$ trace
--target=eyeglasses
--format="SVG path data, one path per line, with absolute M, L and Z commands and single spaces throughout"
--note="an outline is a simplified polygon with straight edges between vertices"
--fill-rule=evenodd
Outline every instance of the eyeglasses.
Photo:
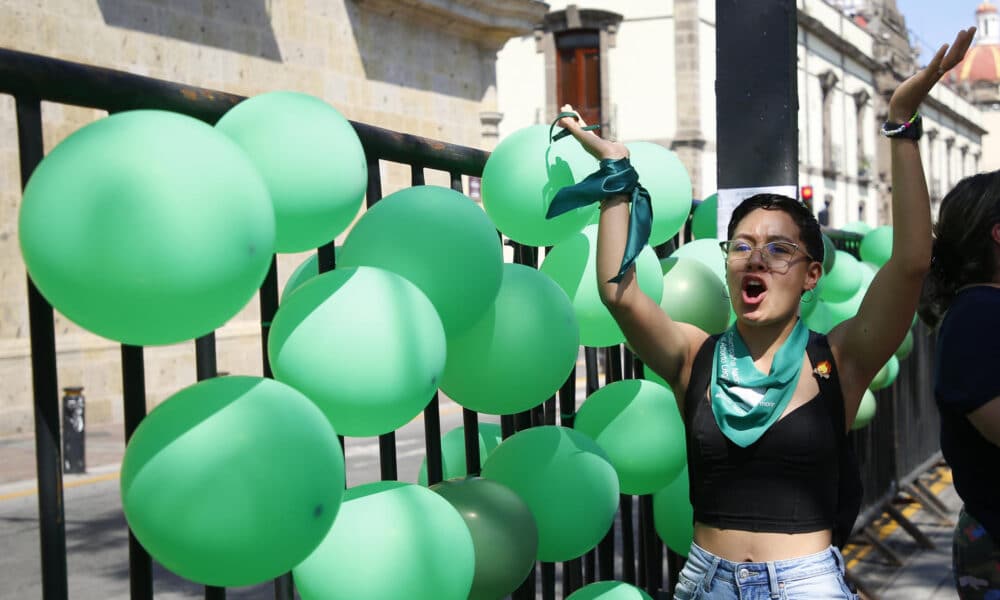
M 727 262 L 744 261 L 749 260 L 752 256 L 754 251 L 759 250 L 763 262 L 770 268 L 780 269 L 787 267 L 795 254 L 801 251 L 808 259 L 813 260 L 811 256 L 794 243 L 781 241 L 769 242 L 758 248 L 752 246 L 744 240 L 727 240 L 719 243 L 720 247 L 725 255 Z

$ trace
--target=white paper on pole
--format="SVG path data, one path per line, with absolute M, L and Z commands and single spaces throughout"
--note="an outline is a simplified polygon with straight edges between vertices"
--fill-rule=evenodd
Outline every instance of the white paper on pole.
M 797 199 L 797 186 L 791 185 L 768 186 L 724 189 L 717 190 L 717 239 L 722 240 L 727 239 L 727 230 L 730 218 L 736 207 L 745 199 L 760 193 L 770 193 L 783 195 L 793 199 Z

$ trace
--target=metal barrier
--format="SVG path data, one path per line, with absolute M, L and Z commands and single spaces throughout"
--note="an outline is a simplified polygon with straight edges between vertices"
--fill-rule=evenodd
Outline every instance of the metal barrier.
M 135 109 L 170 110 L 213 123 L 243 97 L 0 48 L 0 92 L 15 96 L 22 186 L 43 158 L 41 106 L 42 100 L 116 112 Z M 870 426 L 851 435 L 860 457 L 865 488 L 864 507 L 859 529 L 906 483 L 937 454 L 936 419 L 929 380 L 932 341 L 918 327 L 912 355 L 903 365 L 897 385 L 879 394 L 879 412 Z M 69 598 L 63 499 L 59 396 L 56 377 L 56 353 L 53 310 L 29 279 L 28 290 L 43 594 L 46 600 Z M 560 566 L 563 598 L 583 585 L 597 580 L 618 579 L 641 586 L 655 596 L 672 589 L 681 557 L 665 550 L 653 527 L 652 496 L 622 496 L 617 522 L 595 549 Z M 463 191 L 462 176 L 480 177 L 488 154 L 480 150 L 440 142 L 354 122 L 368 161 L 367 205 L 381 200 L 380 159 L 411 166 L 411 185 L 423 185 L 426 168 L 449 173 L 453 189 Z M 503 437 L 536 425 L 572 425 L 577 401 L 575 368 L 558 394 L 529 411 L 500 417 Z M 125 432 L 127 441 L 146 414 L 143 347 L 121 345 Z M 584 348 L 588 394 L 600 387 L 603 361 L 603 383 L 642 375 L 642 365 L 620 346 L 602 349 Z M 436 394 L 424 410 L 425 436 L 429 484 L 442 480 L 439 404 Z M 131 533 L 129 539 L 129 573 L 131 598 L 152 598 L 152 560 Z M 277 263 L 274 259 L 259 292 L 264 377 L 272 376 L 266 353 L 269 325 L 278 307 Z M 511 595 L 515 600 L 536 598 L 540 572 L 541 598 L 556 598 L 557 564 L 539 563 L 522 586 Z M 214 333 L 195 340 L 198 380 L 217 376 Z M 463 408 L 467 462 L 470 474 L 479 472 L 478 414 Z M 397 479 L 395 433 L 379 436 L 381 478 Z M 515 263 L 538 267 L 538 249 L 508 242 L 514 249 Z M 829 231 L 836 245 L 857 255 L 858 234 Z M 321 273 L 334 268 L 336 257 L 333 242 L 317 249 Z M 290 573 L 274 581 L 274 598 L 284 600 L 294 597 Z M 225 589 L 208 587 L 205 598 L 225 598 Z M 674 248 L 681 237 L 690 240 L 690 221 L 682 234 L 667 244 Z

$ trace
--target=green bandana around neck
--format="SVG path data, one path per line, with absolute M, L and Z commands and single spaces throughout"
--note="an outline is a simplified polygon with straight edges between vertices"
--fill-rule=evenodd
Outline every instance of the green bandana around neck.
M 809 330 L 800 319 L 775 355 L 769 374 L 765 375 L 758 370 L 735 324 L 722 334 L 715 347 L 711 387 L 711 401 L 713 414 L 718 425 L 725 436 L 740 447 L 746 447 L 756 442 L 771 425 L 778 419 L 792 398 L 798 382 L 804 355 L 809 339 Z

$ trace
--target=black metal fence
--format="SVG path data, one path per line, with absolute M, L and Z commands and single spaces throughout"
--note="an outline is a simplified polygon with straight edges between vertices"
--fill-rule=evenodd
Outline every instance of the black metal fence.
M 170 110 L 213 123 L 243 97 L 0 48 L 0 92 L 15 97 L 22 186 L 43 158 L 42 100 L 115 112 L 136 109 Z M 931 346 L 925 336 L 918 333 L 912 356 L 903 365 L 897 385 L 880 393 L 878 414 L 870 426 L 852 435 L 862 461 L 867 513 L 876 509 L 937 452 L 936 421 L 927 377 Z M 63 498 L 59 403 L 53 309 L 28 279 L 28 291 L 43 595 L 46 600 L 69 599 Z M 653 527 L 652 496 L 622 496 L 617 522 L 598 546 L 582 557 L 560 564 L 540 563 L 512 597 L 555 599 L 558 586 L 563 597 L 589 582 L 616 579 L 639 585 L 656 597 L 667 597 L 681 559 L 663 546 Z M 409 165 L 412 185 L 423 185 L 427 169 L 449 173 L 453 189 L 463 191 L 463 177 L 480 177 L 488 155 L 482 151 L 395 132 L 362 123 L 353 123 L 364 147 L 368 165 L 367 205 L 382 199 L 379 160 Z M 572 426 L 577 402 L 575 369 L 558 394 L 529 411 L 500 417 L 503 437 L 539 424 Z M 618 379 L 641 376 L 641 366 L 624 347 L 584 348 L 587 393 Z M 143 347 L 121 345 L 126 441 L 146 414 Z M 442 480 L 439 402 L 435 395 L 424 410 L 425 441 L 429 484 Z M 131 533 L 129 537 L 129 576 L 132 599 L 152 598 L 152 560 Z M 272 376 L 266 353 L 269 325 L 278 307 L 277 263 L 274 259 L 259 293 L 264 377 Z M 197 379 L 216 377 L 215 336 L 211 334 L 195 340 Z M 478 414 L 463 408 L 467 461 L 472 473 L 479 471 Z M 397 479 L 395 433 L 379 436 L 381 479 Z M 512 243 L 515 263 L 538 267 L 538 249 Z M 274 598 L 284 600 L 295 597 L 290 573 L 274 581 Z M 336 257 L 332 243 L 317 249 L 321 273 L 335 267 Z M 829 232 L 839 246 L 858 252 L 855 234 Z M 208 587 L 205 598 L 225 598 L 225 589 Z M 858 527 L 873 516 L 868 513 Z

